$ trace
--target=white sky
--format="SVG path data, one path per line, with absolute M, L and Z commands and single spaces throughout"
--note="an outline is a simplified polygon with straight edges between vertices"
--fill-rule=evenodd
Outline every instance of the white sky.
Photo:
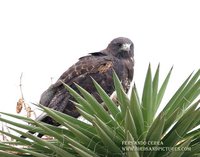
M 183 81 L 193 70 L 197 70 L 200 66 L 199 56 L 200 52 L 200 2 L 197 0 L 170 0 L 166 1 L 156 0 L 147 1 L 141 0 L 103 0 L 99 1 L 91 0 L 56 1 L 48 0 L 36 0 L 32 1 L 24 0 L 7 0 L 5 1 L 0 1 L 0 71 L 1 75 L 0 80 L 0 111 L 15 113 L 16 103 L 20 97 L 19 80 L 22 71 L 23 73 L 23 91 L 26 101 L 37 103 L 42 92 L 50 85 L 52 76 L 55 83 L 58 77 L 82 56 L 90 52 L 94 52 L 104 49 L 112 39 L 121 36 L 129 37 L 135 43 L 135 61 L 136 59 L 134 79 L 141 93 L 148 62 L 151 62 L 154 71 L 159 61 L 161 64 L 161 75 L 164 77 L 173 64 L 174 67 L 166 98 L 169 98 Z

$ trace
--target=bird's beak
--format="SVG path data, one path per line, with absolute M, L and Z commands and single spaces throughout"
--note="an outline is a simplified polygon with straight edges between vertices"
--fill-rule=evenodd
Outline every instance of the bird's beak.
M 121 50 L 126 51 L 130 51 L 130 48 L 131 44 L 126 44 L 128 43 L 124 44 L 123 44 L 121 48 Z

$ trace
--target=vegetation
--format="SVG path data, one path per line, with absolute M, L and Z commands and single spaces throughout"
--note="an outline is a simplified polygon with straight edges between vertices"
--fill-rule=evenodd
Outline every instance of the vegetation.
M 96 101 L 94 97 L 81 87 L 77 85 L 81 95 L 76 92 L 65 84 L 66 89 L 76 98 L 76 106 L 81 114 L 88 122 L 82 121 L 61 113 L 39 105 L 40 108 L 63 126 L 61 127 L 56 127 L 26 118 L 22 116 L 5 113 L 1 114 L 20 120 L 27 122 L 32 125 L 19 123 L 0 117 L 0 121 L 4 122 L 9 124 L 9 128 L 14 131 L 28 138 L 23 139 L 16 135 L 4 131 L 0 131 L 2 134 L 9 136 L 17 141 L 3 142 L 0 143 L 0 155 L 5 157 L 30 156 L 44 157 L 57 156 L 75 157 L 79 156 L 84 157 L 147 157 L 192 157 L 200 155 L 200 128 L 198 127 L 200 123 L 200 109 L 198 105 L 200 101 L 195 102 L 200 93 L 200 70 L 190 76 L 186 79 L 168 102 L 162 111 L 157 115 L 157 111 L 160 105 L 166 89 L 171 73 L 172 69 L 170 70 L 162 84 L 159 86 L 159 65 L 154 76 L 152 76 L 151 68 L 149 65 L 144 85 L 142 96 L 139 96 L 135 84 L 132 88 L 130 99 L 125 93 L 119 80 L 115 73 L 113 76 L 118 102 L 112 101 L 102 88 L 93 80 L 96 87 L 108 111 L 108 112 Z M 19 128 L 41 133 L 53 137 L 51 140 L 44 140 L 26 132 L 22 132 Z

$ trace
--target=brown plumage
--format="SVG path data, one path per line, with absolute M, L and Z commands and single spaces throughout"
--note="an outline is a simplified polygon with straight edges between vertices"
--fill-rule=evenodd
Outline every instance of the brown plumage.
M 60 80 L 67 84 L 71 87 L 78 92 L 78 90 L 74 83 L 76 83 L 85 89 L 90 93 L 100 102 L 102 102 L 92 82 L 91 77 L 97 81 L 106 92 L 110 96 L 114 91 L 114 86 L 112 78 L 113 68 L 121 81 L 124 88 L 126 92 L 128 91 L 130 84 L 133 78 L 133 70 L 134 62 L 133 58 L 134 54 L 134 46 L 131 40 L 123 37 L 119 37 L 111 41 L 107 48 L 99 52 L 91 53 L 89 55 L 79 58 L 78 62 L 73 65 L 66 71 L 62 74 L 56 83 L 52 85 L 41 95 L 40 104 L 45 106 L 51 108 L 77 118 L 80 116 L 74 104 L 69 100 L 75 100 L 64 87 Z M 43 116 L 36 119 L 45 122 L 49 124 L 55 125 L 51 118 L 46 116 Z

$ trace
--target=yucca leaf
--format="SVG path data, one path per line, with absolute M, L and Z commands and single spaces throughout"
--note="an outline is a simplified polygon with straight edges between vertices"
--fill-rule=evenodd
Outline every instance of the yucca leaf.
M 178 108 L 169 116 L 170 117 L 166 119 L 163 131 L 164 134 L 177 120 L 178 120 L 179 116 L 182 111 L 180 108 Z
M 126 111 L 126 109 L 129 104 L 130 103 L 128 98 L 119 79 L 116 73 L 113 71 L 113 79 L 115 88 L 117 95 L 117 99 L 119 102 L 120 107 L 121 111 L 122 118 L 123 117 L 125 117 Z
M 123 146 L 124 150 L 126 153 L 128 157 L 140 157 L 138 151 L 137 150 L 137 146 L 135 145 L 135 141 L 130 132 L 128 130 L 127 132 L 126 135 L 127 133 L 126 141 L 127 143 L 131 143 L 131 145 L 127 145 Z
M 195 119 L 200 118 L 200 115 L 198 111 L 194 111 L 193 108 L 190 108 L 179 120 L 173 127 L 166 135 L 163 139 L 162 141 L 163 141 L 165 146 L 172 147 L 177 144 L 177 142 L 181 141 L 186 133 L 191 130 L 193 124 L 194 127 Z M 190 117 L 188 120 L 188 116 L 186 118 L 186 114 L 187 115 L 190 115 Z
M 14 114 L 7 113 L 1 112 L 0 113 L 2 114 L 16 119 L 25 121 L 26 122 L 31 123 L 34 121 L 30 118 L 29 118 L 22 116 Z M 13 122 L 13 121 L 5 119 L 6 118 L 1 118 L 0 116 L 1 120 L 2 121 L 3 121 L 7 123 L 12 124 L 12 122 Z M 23 127 L 23 124 L 20 126 L 20 123 L 19 126 L 20 127 Z M 13 123 L 14 126 L 16 123 L 15 124 Z
M 138 138 L 137 130 L 135 124 L 134 120 L 130 111 L 129 106 L 126 111 L 125 122 L 125 131 L 129 131 L 135 140 L 139 139 Z
M 25 124 L 21 124 L 21 123 L 10 120 L 8 120 L 4 118 L 1 118 L 0 116 L 0 121 L 2 121 L 17 127 L 28 130 L 30 131 L 43 133 L 43 129 L 42 131 L 40 128 Z M 16 115 L 12 114 L 14 115 L 10 114 L 4 114 L 7 115 L 12 117 L 16 117 Z M 27 118 L 29 122 L 29 123 L 33 123 L 33 120 L 28 118 Z M 1 113 L 3 114 L 5 113 Z
M 76 85 L 78 89 L 87 101 L 91 106 L 91 107 L 95 114 L 96 115 L 103 121 L 109 125 L 111 124 L 112 125 L 116 125 L 113 123 L 115 123 L 108 113 L 105 110 L 99 102 L 88 92 L 80 86 L 77 83 Z
M 15 157 L 16 155 L 15 156 L 14 151 L 17 155 L 18 153 L 17 157 L 20 157 L 18 155 L 22 156 L 26 156 L 28 155 L 28 156 L 32 155 L 36 157 L 48 157 L 50 156 L 40 153 L 39 153 L 33 150 L 33 151 L 27 149 L 23 149 L 12 146 L 6 146 L 2 147 L 2 144 L 0 147 L 4 148 L 4 150 L 2 153 L 0 150 L 0 156 L 1 154 L 3 155 L 7 154 L 7 155 L 9 154 L 5 152 L 8 151 L 12 151 L 13 153 L 11 154 Z M 1 156 L 4 157 L 6 156 Z M 27 154 L 31 154 L 29 155 Z
M 187 129 L 190 128 L 191 121 L 196 119 L 198 115 L 197 115 L 198 113 L 197 112 L 193 112 L 193 113 L 190 117 L 190 119 L 185 119 L 181 121 L 172 128 L 168 134 L 167 132 L 167 134 L 164 138 L 163 140 L 165 144 L 165 145 L 170 146 L 171 146 L 175 145 L 178 141 L 183 139 L 183 135 L 187 133 L 187 132 L 191 130 Z
M 42 125 L 54 131 L 59 134 L 66 134 L 64 135 L 68 136 L 72 138 L 76 138 L 75 137 L 70 131 L 65 128 L 60 127 L 56 126 L 52 126 L 52 125 L 41 122 L 40 121 L 41 125 Z M 38 122 L 37 120 L 36 122 Z
M 77 127 L 74 127 L 66 123 L 67 124 L 65 124 L 70 131 L 79 139 L 80 143 L 84 144 L 85 145 L 89 148 L 91 149 L 95 149 L 96 148 L 97 150 L 105 153 L 106 152 L 101 145 L 95 142 L 94 139 L 95 138 L 91 138 L 87 136 L 76 128 Z M 98 135 L 93 135 L 96 136 Z M 98 140 L 97 142 L 99 142 Z
M 97 157 L 97 156 L 94 152 L 93 154 L 91 150 L 91 153 L 93 155 L 91 155 L 87 152 L 84 150 L 83 149 L 83 148 L 80 149 L 72 145 L 70 146 L 82 157 Z
M 45 148 L 40 145 L 36 144 L 38 143 L 31 142 L 20 137 L 14 135 L 10 133 L 5 132 L 0 130 L 1 134 L 2 132 L 3 134 L 8 136 L 11 137 L 11 138 L 17 140 L 15 141 L 19 141 L 15 144 L 19 143 L 18 144 L 18 145 L 22 144 L 20 145 L 32 146 L 30 147 L 40 150 L 38 149 L 42 150 L 47 151 L 49 150 Z
M 192 105 L 191 105 L 189 109 L 186 110 L 188 111 L 181 110 L 181 108 L 177 108 L 169 117 L 166 121 L 166 123 L 164 127 L 164 132 L 166 132 L 170 127 L 171 126 L 177 121 L 179 122 L 176 124 L 176 125 L 181 122 L 177 120 L 181 117 L 180 116 L 181 113 L 185 115 L 183 116 L 187 119 L 194 111 L 198 105 L 200 101 L 197 101 L 197 102 Z M 183 117 L 182 118 L 183 120 Z
M 19 156 L 12 153 L 13 154 L 6 152 L 8 153 L 0 151 L 0 156 L 7 157 L 19 157 Z
M 78 85 L 75 90 L 63 83 L 65 87 L 74 98 L 68 101 L 73 102 L 80 114 L 87 119 L 89 123 L 84 122 L 58 111 L 39 105 L 39 108 L 56 121 L 63 126 L 59 127 L 53 126 L 24 117 L 17 115 L 3 113 L 17 120 L 21 120 L 29 123 L 33 125 L 22 124 L 0 117 L 0 121 L 8 123 L 12 126 L 18 127 L 35 132 L 49 135 L 54 137 L 54 139 L 46 141 L 30 134 L 11 127 L 11 129 L 28 138 L 22 139 L 15 135 L 1 131 L 0 132 L 17 140 L 16 142 L 8 141 L 0 144 L 0 155 L 6 155 L 10 156 L 10 152 L 17 156 L 40 156 L 44 157 L 49 156 L 74 156 L 93 157 L 91 156 L 101 157 L 105 156 L 109 157 L 114 156 L 143 157 L 162 157 L 167 156 L 180 157 L 193 157 L 200 154 L 200 135 L 198 126 L 200 125 L 200 108 L 197 107 L 199 102 L 193 103 L 200 93 L 200 69 L 192 77 L 192 74 L 186 79 L 167 104 L 163 111 L 155 118 L 155 114 L 161 102 L 168 84 L 172 69 L 170 69 L 159 89 L 160 64 L 157 68 L 154 77 L 151 73 L 151 67 L 149 63 L 148 71 L 146 76 L 141 101 L 135 85 L 132 89 L 130 100 L 125 92 L 121 82 L 115 72 L 113 72 L 113 80 L 119 104 L 119 107 L 113 102 L 109 96 L 95 80 L 92 80 L 102 101 L 103 105 L 98 102 L 93 96 L 84 89 Z M 164 143 L 159 147 L 186 147 L 191 148 L 191 151 L 184 152 L 164 151 L 156 152 L 136 151 L 141 146 L 136 142 L 139 141 L 155 141 Z M 156 147 L 156 145 L 147 143 L 147 147 L 151 146 Z M 125 145 L 126 141 L 133 143 L 130 145 Z M 104 107 L 109 110 L 107 112 Z
M 192 86 L 198 81 L 196 80 L 200 81 L 199 79 L 200 73 L 200 68 L 194 75 L 189 82 L 184 90 L 186 91 L 192 88 Z M 199 87 L 200 87 L 200 86 L 199 85 Z
M 95 132 L 95 128 L 90 124 L 86 123 L 75 118 L 70 116 L 58 111 L 53 110 L 43 106 L 39 106 L 42 107 L 45 111 L 45 112 L 54 119 L 58 122 L 63 125 L 65 125 L 65 123 L 68 123 L 72 125 L 77 127 L 78 129 L 82 131 L 86 134 L 90 133 L 91 137 L 92 136 L 97 132 Z
M 175 93 L 171 99 L 169 101 L 165 107 L 164 106 L 163 112 L 167 113 L 167 112 L 169 112 L 169 110 L 173 110 L 173 111 L 170 112 L 173 112 L 174 110 L 174 106 L 173 108 L 175 102 L 180 96 L 183 90 L 190 79 L 193 73 L 191 73 L 188 77 L 182 84 L 179 88 Z M 170 114 L 172 113 L 168 113 L 169 114 Z M 172 107 L 173 109 L 171 109 Z
M 135 83 L 134 82 L 133 88 L 135 89 L 135 93 L 136 97 L 137 100 L 140 105 L 141 108 L 142 106 L 141 105 L 140 96 L 139 96 L 137 88 Z
M 106 133 L 98 124 L 95 124 L 95 127 L 100 138 L 102 143 L 104 143 L 104 144 L 108 149 L 109 151 L 117 155 L 123 154 L 122 153 L 120 149 Z
M 142 109 L 144 121 L 144 127 L 146 131 L 151 124 L 153 120 L 153 112 L 152 101 L 153 91 L 152 86 L 152 82 L 151 67 L 149 63 L 148 71 L 147 72 L 145 81 L 143 90 L 142 101 Z
M 86 128 L 86 130 L 88 130 L 94 133 L 94 127 L 92 130 L 92 126 L 76 119 L 76 118 L 70 116 L 60 112 L 50 109 L 46 107 L 42 106 L 39 105 L 39 107 L 43 108 L 46 112 L 52 116 L 53 116 L 54 120 L 56 118 L 58 122 L 59 120 L 61 125 L 63 121 L 68 121 L 79 126 L 81 127 L 79 128 Z M 13 121 L 7 120 L 5 118 L 1 118 L 0 116 L 0 120 L 10 124 L 17 127 L 25 129 L 30 131 L 37 132 L 42 133 L 40 134 L 45 134 L 43 130 L 42 129 L 38 127 L 25 124 L 18 123 Z M 66 132 L 64 133 L 69 135 L 67 136 L 71 136 L 69 132 L 65 129 L 60 128 L 46 124 L 45 123 L 42 125 L 48 125 L 48 127 L 52 128 L 52 129 L 57 131 L 58 132 Z M 21 116 L 15 115 L 13 114 L 1 113 L 12 117 L 19 119 L 18 118 L 22 119 Z M 23 117 L 24 120 L 28 119 L 29 123 L 34 123 L 34 121 L 32 119 Z
M 118 121 L 119 124 L 122 120 L 122 117 L 120 111 L 117 106 L 110 98 L 100 85 L 93 79 L 93 82 L 97 90 L 105 104 L 108 109 L 113 117 Z
M 0 112 L 0 114 L 1 114 L 15 118 L 21 120 L 28 122 L 32 122 L 32 119 L 27 117 L 22 116 L 14 114 L 2 112 Z
M 92 116 L 83 110 L 76 106 L 78 111 L 79 111 L 79 112 L 84 118 L 90 122 L 92 122 L 94 118 L 94 116 Z
M 184 151 L 173 151 L 167 156 L 170 157 L 182 157 L 182 156 L 184 153 Z M 188 147 L 191 141 L 191 139 L 189 139 L 185 141 L 180 145 L 177 147 L 184 148 Z
M 77 129 L 86 135 L 90 136 L 91 137 L 95 136 L 94 128 L 92 126 L 76 119 L 67 115 L 64 115 L 63 114 L 43 106 L 40 107 L 43 108 L 46 113 L 47 113 L 58 122 L 64 126 L 69 127 L 69 123 L 71 127 L 72 126 L 77 128 L 75 129 Z M 62 117 L 59 115 L 63 115 L 63 116 Z M 59 113 L 60 114 L 57 114 L 55 113 Z M 74 133 L 73 131 L 72 133 Z
M 196 102 L 187 109 L 182 116 L 178 121 L 176 124 L 176 125 L 180 125 L 181 122 L 185 120 L 188 120 L 188 116 L 189 117 L 195 113 L 195 112 L 199 112 L 198 108 L 196 111 L 196 109 L 197 107 L 200 102 L 200 101 L 198 101 Z M 190 121 L 191 124 L 195 122 L 198 122 L 196 121 L 192 122 L 194 121 Z
M 200 80 L 197 82 L 196 82 L 190 90 L 190 91 L 187 92 L 187 93 L 180 103 L 180 107 L 187 108 L 197 97 L 198 95 L 199 97 L 200 91 Z
M 53 137 L 59 140 L 62 144 L 66 144 L 64 138 L 63 139 L 63 134 L 59 134 L 59 133 L 49 128 L 44 125 L 41 124 L 43 123 L 35 122 L 36 125 L 41 128 L 47 133 L 45 134 Z
M 92 115 L 95 114 L 95 113 L 90 104 L 78 93 L 68 85 L 61 81 L 66 89 L 67 90 L 68 90 L 71 95 L 76 99 L 79 104 L 83 106 L 83 108 L 81 109 L 83 109 L 88 112 L 88 113 Z
M 154 121 L 148 131 L 146 136 L 146 140 L 149 141 L 160 141 L 162 136 L 163 130 L 165 123 L 165 117 L 164 113 L 163 113 L 159 115 Z
M 157 99 L 158 92 L 159 78 L 160 68 L 160 64 L 158 64 L 155 75 L 154 76 L 152 83 L 152 93 L 153 91 L 152 100 L 152 105 L 154 113 L 153 113 L 154 115 L 157 109 L 157 101 L 158 97 Z
M 104 148 L 102 152 L 102 150 L 98 150 L 98 147 L 94 147 L 93 149 L 89 149 L 88 146 L 89 145 L 84 145 L 80 143 L 80 142 L 70 138 L 68 136 L 64 136 L 64 138 L 68 141 L 70 146 L 74 148 L 75 147 L 84 151 L 89 154 L 95 156 L 99 156 L 97 154 L 101 153 L 105 153 L 106 149 L 104 151 Z M 98 144 L 99 143 L 95 144 L 98 145 Z
M 189 138 L 197 136 L 200 136 L 200 128 L 193 130 L 184 136 L 185 138 Z
M 150 143 L 149 145 L 148 141 L 156 141 L 156 143 L 159 143 L 161 140 L 163 133 L 163 131 L 165 123 L 165 117 L 164 113 L 161 113 L 154 121 L 148 131 L 146 136 L 146 140 L 148 144 L 145 146 L 149 147 L 153 146 L 154 147 L 158 145 L 154 144 L 152 144 Z M 152 152 L 145 151 L 147 152 L 144 152 L 144 156 L 153 157 L 155 157 L 153 156 L 157 153 L 155 152 L 150 151 Z
M 43 106 L 40 107 L 43 108 L 45 112 L 59 123 L 65 126 L 65 124 L 68 124 L 66 123 L 73 125 L 71 126 L 75 126 L 79 129 L 81 129 L 81 131 L 86 131 L 83 133 L 87 134 L 89 132 L 93 134 L 95 134 L 95 129 L 89 124 L 87 124 L 73 117 L 71 117 L 62 113 L 53 110 Z
M 144 129 L 144 121 L 142 112 L 141 107 L 141 103 L 140 105 L 139 99 L 137 95 L 137 90 L 135 84 L 134 85 L 132 89 L 130 101 L 130 111 L 134 121 L 135 125 L 137 129 L 137 131 L 138 137 L 142 138 L 143 133 Z
M 200 80 L 194 84 L 189 91 L 188 90 L 182 99 L 179 100 L 181 101 L 176 103 L 178 103 L 178 107 L 184 108 L 183 109 L 188 107 L 196 98 L 200 93 Z
M 91 131 L 84 128 L 79 127 L 81 126 L 75 125 L 73 123 L 69 123 L 70 122 L 66 123 L 65 122 L 64 126 L 69 127 L 69 126 L 70 125 L 72 127 L 76 129 L 87 137 L 94 140 L 95 142 L 95 140 L 99 140 L 99 139 L 96 135 L 96 133 L 90 132 Z M 78 138 L 77 133 L 76 135 L 74 131 L 72 131 L 70 132 L 74 134 L 76 138 Z M 67 124 L 68 124 L 69 124 L 68 126 Z
M 64 156 L 70 157 L 74 157 L 75 156 L 70 153 L 64 150 L 59 147 L 56 146 L 56 145 L 49 143 L 51 142 L 45 141 L 28 133 L 24 133 L 21 131 L 17 130 L 13 128 L 9 128 L 11 129 L 18 133 L 19 133 L 25 137 L 26 137 L 36 142 L 42 146 L 42 145 L 49 148 L 49 152 L 53 151 L 54 152 L 59 155 Z
M 89 143 L 87 144 L 91 143 L 91 139 L 84 134 L 80 131 L 78 130 L 76 126 L 71 126 L 70 124 L 66 123 L 65 125 L 78 139 L 83 143 Z
M 93 121 L 94 117 L 94 116 L 90 114 L 86 111 L 83 109 L 82 105 L 81 105 L 78 103 L 74 101 L 70 101 L 76 106 L 77 111 L 78 110 L 81 115 L 82 116 L 87 120 L 90 122 Z
M 87 154 L 90 155 L 95 156 L 93 157 L 98 156 L 96 154 L 96 150 L 94 149 L 95 150 L 91 149 L 88 149 L 90 148 L 86 147 L 77 141 L 66 136 L 63 137 L 68 141 L 70 146 L 73 148 L 78 148 L 74 150 L 76 151 L 76 152 L 80 154 L 79 150 L 77 152 L 77 149 L 79 149 L 83 151 Z
M 153 105 L 155 105 L 154 108 L 154 114 L 155 114 L 161 102 L 163 97 L 166 90 L 166 88 L 168 84 L 171 74 L 173 67 L 172 67 L 166 77 L 159 90 L 157 96 L 156 103 Z
M 192 141 L 189 146 L 190 148 L 191 146 L 191 151 L 195 152 L 193 153 L 197 152 L 195 153 L 200 153 L 200 149 L 199 151 L 200 145 L 200 136 L 198 135 L 197 137 L 193 137 Z
M 188 147 L 192 150 L 185 151 L 184 154 L 180 157 L 199 157 L 200 153 L 199 147 L 200 149 L 200 144 L 198 144 L 196 145 L 190 147 L 190 146 Z
M 93 122 L 100 127 L 101 127 L 102 131 L 103 129 L 104 131 L 116 144 L 120 145 L 123 139 L 119 136 L 117 134 L 116 129 L 118 128 L 111 128 L 102 121 L 97 117 L 95 117 L 95 120 Z
M 186 107 L 191 103 L 188 103 L 193 101 L 199 94 L 200 90 L 197 89 L 200 87 L 200 86 L 198 82 L 200 82 L 200 80 L 197 82 L 196 82 L 200 75 L 200 70 L 198 70 L 190 80 L 190 78 L 192 74 L 190 75 L 178 90 L 169 102 L 164 109 L 164 111 L 167 111 L 168 116 L 172 112 L 178 107 Z M 198 90 L 198 94 L 197 92 L 194 97 L 194 95 L 192 95 L 192 99 L 190 96 L 194 91 Z
M 93 133 L 95 133 L 95 130 L 93 126 L 90 125 L 92 124 L 88 124 L 77 119 L 61 112 L 53 110 L 53 114 L 54 113 L 59 116 L 63 118 L 62 121 L 64 118 L 64 121 L 71 122 L 71 123 L 76 125 L 80 127 L 81 128 L 87 129 L 88 130 Z M 47 108 L 46 108 L 47 110 L 49 109 Z

